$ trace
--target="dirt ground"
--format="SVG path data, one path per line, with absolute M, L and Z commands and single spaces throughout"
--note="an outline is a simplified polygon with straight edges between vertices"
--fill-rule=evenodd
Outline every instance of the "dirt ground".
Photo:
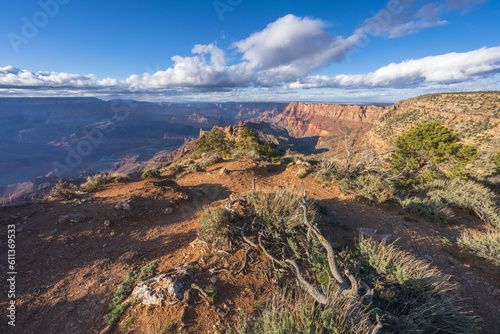
M 268 261 L 255 255 L 251 268 L 235 276 L 229 272 L 209 274 L 207 268 L 216 261 L 226 268 L 240 268 L 244 255 L 243 249 L 228 254 L 208 249 L 197 237 L 199 222 L 198 211 L 206 205 L 218 205 L 231 194 L 243 193 L 251 189 L 254 177 L 258 189 L 274 191 L 284 188 L 301 194 L 304 190 L 332 213 L 328 216 L 321 216 L 320 227 L 334 243 L 349 243 L 361 228 L 376 229 L 376 234 L 388 234 L 397 245 L 431 262 L 457 283 L 459 292 L 474 315 L 482 319 L 479 323 L 483 333 L 500 334 L 500 273 L 498 267 L 482 259 L 445 244 L 442 237 L 455 238 L 465 229 L 483 229 L 483 223 L 466 212 L 457 212 L 459 223 L 447 226 L 431 223 L 420 217 L 406 213 L 393 204 L 373 206 L 343 196 L 333 182 L 324 182 L 309 176 L 300 180 L 296 174 L 297 168 L 271 163 L 267 168 L 259 167 L 249 159 L 225 161 L 209 167 L 207 171 L 189 174 L 178 182 L 182 189 L 162 191 L 148 180 L 106 185 L 92 197 L 83 200 L 55 201 L 0 209 L 0 238 L 7 241 L 7 225 L 16 224 L 16 265 L 17 269 L 16 294 L 16 328 L 6 325 L 7 298 L 4 292 L 0 298 L 0 333 L 100 333 L 106 326 L 103 318 L 114 293 L 128 272 L 155 260 L 159 261 L 159 272 L 165 272 L 189 262 L 198 285 L 214 284 L 218 293 L 214 305 L 207 305 L 194 293 L 192 305 L 184 310 L 181 305 L 144 306 L 136 305 L 125 312 L 120 323 L 108 333 L 157 333 L 168 324 L 173 324 L 178 332 L 183 330 L 189 333 L 217 333 L 236 320 L 241 311 L 256 312 L 265 303 L 274 288 Z M 60 216 L 69 214 L 84 214 L 84 222 L 58 222 Z M 115 204 L 127 201 L 131 207 L 130 211 L 116 209 Z M 2 240 L 0 247 L 1 254 L 7 254 L 7 245 Z M 6 260 L 2 260 L 0 270 L 7 273 Z M 165 172 L 162 177 L 171 180 L 174 172 Z M 7 291 L 7 282 L 2 278 L 1 289 Z M 172 213 L 164 214 L 165 208 L 173 208 Z M 122 329 L 128 319 L 129 329 Z

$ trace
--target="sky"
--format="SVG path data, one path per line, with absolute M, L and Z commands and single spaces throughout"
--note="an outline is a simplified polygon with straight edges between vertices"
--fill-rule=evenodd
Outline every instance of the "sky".
M 400 0 L 380 1 L 319 1 L 203 0 L 163 1 L 23 0 L 4 3 L 0 15 L 0 97 L 75 97 L 122 98 L 149 101 L 236 101 L 391 102 L 428 93 L 460 91 L 500 90 L 500 0 L 447 0 L 425 1 Z

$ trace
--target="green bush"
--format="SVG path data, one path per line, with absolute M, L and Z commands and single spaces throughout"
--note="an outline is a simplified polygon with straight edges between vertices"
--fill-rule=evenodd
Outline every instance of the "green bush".
M 143 179 L 148 178 L 160 178 L 161 174 L 161 172 L 157 169 L 148 169 L 144 171 L 141 176 Z
M 477 147 L 464 145 L 460 143 L 460 138 L 454 134 L 453 130 L 440 125 L 436 122 L 423 122 L 397 138 L 396 143 L 396 149 L 391 158 L 391 162 L 394 170 L 398 173 L 403 173 L 406 177 L 401 181 L 401 185 L 411 185 L 433 180 L 441 176 L 445 176 L 451 178 L 462 178 L 467 175 L 464 169 L 468 163 L 477 158 Z
M 216 128 L 215 128 L 210 131 L 204 133 L 203 137 L 195 141 L 194 145 L 198 153 L 209 152 L 213 151 L 220 152 L 225 152 L 230 151 L 229 142 L 228 142 L 226 134 L 222 131 Z
M 116 324 L 120 319 L 123 314 L 127 309 L 129 307 L 133 305 L 136 302 L 132 299 L 124 303 L 123 302 L 132 290 L 137 281 L 141 281 L 153 274 L 155 274 L 158 267 L 157 261 L 153 261 L 142 267 L 140 271 L 135 270 L 127 272 L 126 277 L 117 290 L 114 295 L 111 303 L 109 306 L 111 310 L 109 313 L 104 316 L 107 324 L 110 325 Z
M 203 170 L 203 167 L 198 163 L 191 163 L 186 170 L 179 174 L 176 178 L 176 180 L 178 180 L 182 179 L 185 175 L 199 171 Z

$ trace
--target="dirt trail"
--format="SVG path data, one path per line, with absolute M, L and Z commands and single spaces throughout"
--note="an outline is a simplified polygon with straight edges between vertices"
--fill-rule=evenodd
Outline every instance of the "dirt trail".
M 196 213 L 204 206 L 226 198 L 233 193 L 243 193 L 251 189 L 253 177 L 257 180 L 257 189 L 273 191 L 285 188 L 301 194 L 305 188 L 308 195 L 327 207 L 333 215 L 321 217 L 320 227 L 331 240 L 338 243 L 348 243 L 361 227 L 375 229 L 377 234 L 389 234 L 396 244 L 433 263 L 458 283 L 459 291 L 475 314 L 484 319 L 480 324 L 483 333 L 499 333 L 500 323 L 500 276 L 498 268 L 484 260 L 444 244 L 440 238 L 457 236 L 461 230 L 482 224 L 466 212 L 459 212 L 460 223 L 451 227 L 430 223 L 419 217 L 404 213 L 394 205 L 374 206 L 354 201 L 340 193 L 333 183 L 320 181 L 310 176 L 303 179 L 297 178 L 295 166 L 287 169 L 284 165 L 270 164 L 268 168 L 259 167 L 248 159 L 226 161 L 209 167 L 208 171 L 189 174 L 179 181 L 182 192 L 169 191 L 161 192 L 148 181 L 142 181 L 107 185 L 88 201 L 51 201 L 46 203 L 0 209 L 2 227 L 0 237 L 6 241 L 7 224 L 17 224 L 17 264 L 18 268 L 16 333 L 99 333 L 105 326 L 103 319 L 112 296 L 128 271 L 158 259 L 161 273 L 187 262 L 198 261 L 193 270 L 202 271 L 210 261 L 220 261 L 234 269 L 241 264 L 243 250 L 228 256 L 216 255 L 206 262 L 201 260 L 207 252 L 204 244 L 196 242 L 199 219 Z M 225 323 L 236 320 L 240 306 L 252 313 L 264 303 L 273 286 L 266 274 L 269 270 L 265 259 L 254 259 L 260 270 L 236 277 L 224 272 L 210 277 L 201 273 L 197 278 L 200 284 L 207 284 L 214 278 L 220 295 L 215 306 L 209 307 L 201 303 L 185 313 L 183 320 L 189 333 L 206 333 L 221 329 Z M 125 314 L 125 318 L 135 318 L 128 331 L 137 333 L 156 333 L 169 322 L 181 322 L 179 309 L 135 306 Z M 57 223 L 60 216 L 72 213 L 85 215 L 85 221 L 80 223 Z M 3 294 L 0 301 L 0 316 L 6 320 L 6 298 Z M 131 211 L 117 210 L 115 204 L 130 201 Z M 9 332 L 3 320 L 0 324 L 0 332 Z M 0 249 L 6 255 L 6 244 L 1 242 Z M 173 178 L 171 171 L 163 174 L 163 178 Z M 6 272 L 5 261 L 1 261 L 0 270 Z M 7 290 L 6 281 L 0 283 L 3 292 Z M 171 214 L 163 213 L 168 206 L 173 209 Z M 120 259 L 127 251 L 131 259 Z M 104 225 L 104 220 L 110 220 L 111 226 Z

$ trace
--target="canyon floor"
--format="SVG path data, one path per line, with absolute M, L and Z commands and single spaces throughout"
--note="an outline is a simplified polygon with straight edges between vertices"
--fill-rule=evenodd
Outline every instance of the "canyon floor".
M 361 229 L 378 234 L 389 234 L 392 241 L 401 248 L 431 262 L 455 281 L 467 307 L 476 316 L 482 333 L 500 334 L 500 269 L 493 264 L 445 243 L 443 239 L 457 237 L 463 230 L 481 228 L 483 223 L 467 212 L 457 211 L 458 222 L 452 225 L 439 225 L 405 212 L 394 204 L 372 205 L 354 200 L 341 194 L 334 182 L 325 182 L 310 176 L 299 180 L 296 168 L 278 164 L 269 164 L 267 168 L 259 167 L 253 160 L 246 159 L 227 160 L 209 167 L 206 171 L 189 174 L 179 181 L 179 190 L 162 191 L 149 180 L 106 185 L 89 198 L 67 201 L 48 200 L 38 204 L 1 208 L 1 239 L 6 240 L 8 224 L 16 224 L 17 290 L 17 317 L 14 332 L 2 321 L 0 325 L 0 333 L 100 333 L 107 327 L 103 318 L 114 293 L 130 269 L 137 269 L 154 260 L 158 260 L 160 272 L 165 272 L 187 263 L 195 274 L 195 280 L 199 285 L 214 284 L 218 292 L 214 305 L 206 305 L 197 295 L 187 309 L 180 305 L 145 306 L 138 304 L 128 309 L 117 326 L 107 329 L 107 333 L 157 333 L 168 324 L 172 324 L 177 332 L 202 333 L 218 333 L 234 323 L 242 312 L 258 313 L 276 287 L 270 264 L 265 257 L 252 257 L 250 266 L 235 276 L 230 272 L 208 273 L 216 262 L 227 268 L 241 268 L 245 252 L 241 249 L 231 253 L 217 252 L 198 239 L 200 209 L 207 205 L 220 207 L 229 196 L 244 193 L 252 188 L 252 179 L 256 180 L 256 188 L 266 191 L 286 190 L 306 194 L 328 209 L 329 215 L 319 215 L 320 230 L 336 245 L 349 245 Z M 60 217 L 69 214 L 83 214 L 84 222 L 58 222 Z M 0 305 L 2 319 L 6 319 L 7 299 L 2 295 Z M 116 203 L 130 203 L 131 211 L 115 209 Z M 162 179 L 174 179 L 173 171 L 163 173 Z M 1 261 L 0 270 L 7 273 L 6 261 Z M 6 243 L 2 242 L 0 248 L 6 255 Z M 0 284 L 4 292 L 7 287 L 4 279 Z M 165 208 L 173 208 L 171 213 L 165 214 Z

